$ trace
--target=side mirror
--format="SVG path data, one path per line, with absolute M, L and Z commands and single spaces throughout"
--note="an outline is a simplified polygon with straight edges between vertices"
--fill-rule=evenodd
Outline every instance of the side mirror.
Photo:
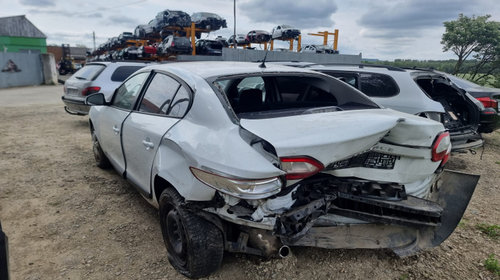
M 106 101 L 103 93 L 94 93 L 96 94 L 89 95 L 85 100 L 85 104 L 91 106 L 98 106 L 107 105 L 107 103 Z

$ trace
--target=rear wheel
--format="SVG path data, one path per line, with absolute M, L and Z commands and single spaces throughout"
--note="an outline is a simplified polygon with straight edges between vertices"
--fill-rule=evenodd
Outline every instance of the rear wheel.
M 103 169 L 108 169 L 111 165 L 108 158 L 106 156 L 102 150 L 102 149 L 96 136 L 94 131 L 92 131 L 92 134 L 93 152 L 96 163 L 97 166 Z
M 160 210 L 160 220 L 163 237 L 166 246 L 169 261 L 174 268 L 182 274 L 190 278 L 197 278 L 207 276 L 218 269 L 222 261 L 224 248 L 222 232 L 213 224 L 202 218 L 190 212 L 182 207 L 183 198 L 172 188 L 165 189 L 159 198 Z

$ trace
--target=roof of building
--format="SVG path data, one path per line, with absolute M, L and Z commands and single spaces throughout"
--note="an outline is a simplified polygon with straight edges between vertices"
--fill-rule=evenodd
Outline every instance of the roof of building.
M 45 34 L 39 30 L 36 26 L 25 17 L 25 15 L 18 15 L 20 16 L 0 17 L 0 36 L 21 37 L 42 38 L 46 38 Z

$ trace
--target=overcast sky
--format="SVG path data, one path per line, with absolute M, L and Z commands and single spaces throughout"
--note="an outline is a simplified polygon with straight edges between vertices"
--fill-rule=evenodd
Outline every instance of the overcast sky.
M 305 35 L 310 32 L 340 29 L 339 44 L 340 52 L 346 54 L 362 54 L 364 58 L 373 58 L 393 60 L 397 58 L 410 59 L 443 59 L 454 58 L 453 53 L 443 53 L 440 41 L 444 31 L 443 22 L 456 19 L 461 12 L 468 16 L 491 14 L 493 20 L 500 21 L 500 5 L 498 0 L 354 0 L 347 1 L 332 0 L 237 0 L 237 33 L 246 33 L 254 29 L 270 30 L 278 24 L 290 24 L 302 30 L 302 44 L 321 44 L 323 38 Z M 71 45 L 82 44 L 93 48 L 92 31 L 95 31 L 97 46 L 110 37 L 117 36 L 124 31 L 132 31 L 139 24 L 146 24 L 159 12 L 166 9 L 181 10 L 191 14 L 195 12 L 214 12 L 225 18 L 228 23 L 228 28 L 213 32 L 209 37 L 220 35 L 228 37 L 233 33 L 233 0 L 191 0 L 187 1 L 157 0 L 122 0 L 106 1 L 88 0 L 84 1 L 70 0 L 0 0 L 0 17 L 25 14 L 47 37 L 47 44 L 71 43 Z M 333 36 L 328 43 L 332 44 Z

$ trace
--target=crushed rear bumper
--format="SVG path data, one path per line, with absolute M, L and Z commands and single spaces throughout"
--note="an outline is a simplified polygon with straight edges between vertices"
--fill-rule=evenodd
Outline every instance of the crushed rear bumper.
M 405 199 L 399 200 L 386 200 L 341 194 L 335 195 L 329 195 L 322 199 L 315 200 L 305 205 L 290 210 L 282 214 L 277 221 L 274 233 L 280 237 L 282 243 L 289 246 L 307 246 L 333 249 L 338 248 L 391 248 L 398 256 L 408 256 L 414 254 L 423 249 L 438 246 L 454 231 L 465 211 L 477 184 L 480 176 L 445 170 L 441 176 L 435 184 L 428 200 L 409 196 Z M 330 215 L 343 218 L 345 221 L 337 219 L 327 220 Z

